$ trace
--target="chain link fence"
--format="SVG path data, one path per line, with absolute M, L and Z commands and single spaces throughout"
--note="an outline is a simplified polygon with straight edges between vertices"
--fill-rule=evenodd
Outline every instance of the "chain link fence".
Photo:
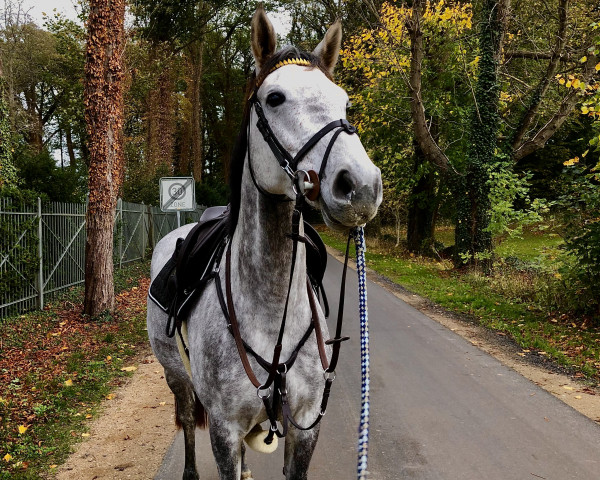
M 36 205 L 16 204 L 9 199 L 1 198 L 0 203 L 0 318 L 37 308 L 42 308 L 48 298 L 61 291 L 84 282 L 86 205 L 54 202 L 43 204 L 39 198 Z M 119 199 L 116 212 L 114 243 L 114 263 L 119 268 L 128 263 L 146 258 L 160 239 L 177 227 L 177 214 L 173 212 L 165 213 L 157 207 L 123 201 Z M 181 212 L 181 224 L 197 222 L 205 207 L 198 207 L 194 212 Z

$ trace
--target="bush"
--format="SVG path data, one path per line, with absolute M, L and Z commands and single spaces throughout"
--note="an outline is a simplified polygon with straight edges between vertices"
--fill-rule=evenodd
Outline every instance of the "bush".
M 17 173 L 26 189 L 36 192 L 40 196 L 45 196 L 48 200 L 54 201 L 80 203 L 84 201 L 87 189 L 86 182 L 86 173 L 82 171 L 83 167 L 73 167 L 61 168 L 57 166 L 53 157 L 46 151 L 36 155 L 27 148 L 15 155 L 14 162 L 17 169 Z
M 597 293 L 597 289 L 600 284 L 600 184 L 596 168 L 591 169 L 575 164 L 567 167 L 564 174 L 569 177 L 568 188 L 555 204 L 560 210 L 563 216 L 565 245 L 564 245 L 565 255 L 561 272 L 562 277 L 574 287 L 578 302 L 581 310 L 587 313 L 600 313 L 600 298 Z
M 196 201 L 198 205 L 203 205 L 208 207 L 213 206 L 226 205 L 228 202 L 228 187 L 222 180 L 209 178 L 200 183 L 201 182 L 196 183 L 195 187 Z

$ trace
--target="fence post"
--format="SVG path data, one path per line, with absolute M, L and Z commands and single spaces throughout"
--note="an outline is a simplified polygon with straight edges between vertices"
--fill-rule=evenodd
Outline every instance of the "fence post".
M 141 226 L 140 230 L 141 242 L 141 257 L 143 261 L 145 257 L 146 243 L 146 224 L 145 226 L 146 219 L 145 210 L 145 205 L 143 201 L 140 206 Z
M 123 268 L 122 267 L 122 260 L 123 254 L 122 249 L 123 231 L 124 227 L 123 216 L 123 210 L 122 199 L 119 197 L 117 205 L 118 213 L 117 219 L 118 219 L 117 227 L 117 231 L 119 236 L 119 269 Z
M 38 284 L 38 295 L 39 309 L 43 311 L 44 305 L 44 294 L 43 289 L 44 289 L 43 266 L 43 239 L 42 237 L 43 233 L 42 212 L 42 205 L 41 198 L 39 197 L 37 198 L 38 220 L 38 253 L 39 261 Z

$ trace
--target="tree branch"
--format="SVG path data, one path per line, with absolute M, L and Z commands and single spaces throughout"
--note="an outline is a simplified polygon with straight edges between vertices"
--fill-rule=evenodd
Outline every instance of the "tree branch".
M 413 123 L 413 127 L 416 139 L 425 157 L 438 167 L 444 172 L 449 171 L 450 163 L 448 158 L 432 136 L 427 124 L 424 107 L 421 95 L 422 81 L 422 72 L 421 67 L 424 55 L 423 38 L 423 33 L 421 28 L 422 18 L 422 11 L 425 5 L 425 0 L 415 0 L 413 4 L 412 13 L 406 24 L 410 39 L 411 45 L 411 55 L 409 81 L 409 89 L 411 93 L 411 115 Z
M 552 55 L 547 67 L 546 72 L 535 89 L 532 93 L 527 110 L 523 114 L 520 124 L 517 128 L 513 136 L 512 145 L 512 151 L 517 151 L 522 144 L 524 136 L 529 129 L 539 109 L 541 102 L 549 87 L 552 80 L 556 73 L 560 59 L 566 43 L 567 15 L 568 4 L 569 0 L 560 0 L 558 8 L 559 20 L 555 46 L 553 50 Z
M 543 147 L 556 131 L 560 128 L 574 108 L 579 98 L 577 89 L 573 88 L 564 98 L 559 107 L 557 112 L 532 138 L 524 142 L 517 148 L 513 151 L 513 159 L 517 162 L 528 155 Z M 596 75 L 595 66 L 600 59 L 597 55 L 590 55 L 585 64 L 584 70 L 581 81 L 587 84 Z

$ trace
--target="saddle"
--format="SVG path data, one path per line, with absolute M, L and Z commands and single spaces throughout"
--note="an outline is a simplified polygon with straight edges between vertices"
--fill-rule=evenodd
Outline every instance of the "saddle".
M 194 299 L 198 298 L 206 285 L 217 273 L 217 268 L 228 241 L 229 207 L 218 206 L 207 208 L 196 225 L 190 231 L 186 237 L 178 239 L 173 254 L 152 282 L 149 291 L 149 298 L 165 312 L 169 314 L 169 321 L 167 327 L 167 335 L 172 337 L 188 315 Z M 304 236 L 302 240 L 306 247 L 307 271 L 309 280 L 318 298 L 322 297 L 326 316 L 330 313 L 322 282 L 326 267 L 327 255 L 325 246 L 317 231 L 304 221 Z

